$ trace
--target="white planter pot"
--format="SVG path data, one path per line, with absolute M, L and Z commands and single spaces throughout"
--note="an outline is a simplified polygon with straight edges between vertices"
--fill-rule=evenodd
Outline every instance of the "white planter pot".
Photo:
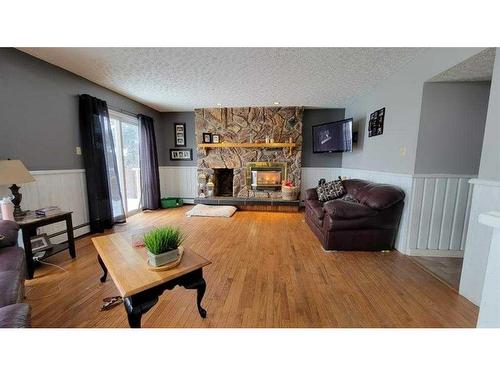
M 152 253 L 148 250 L 148 256 L 149 264 L 154 267 L 160 267 L 169 263 L 176 261 L 179 255 L 179 249 L 175 249 L 167 252 L 163 253 L 157 255 Z

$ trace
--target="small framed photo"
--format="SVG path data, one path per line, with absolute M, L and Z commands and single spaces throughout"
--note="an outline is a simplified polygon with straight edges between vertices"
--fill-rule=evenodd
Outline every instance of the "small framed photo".
M 217 134 L 213 134 L 212 137 L 212 143 L 220 143 L 220 136 Z
M 371 137 L 381 135 L 383 134 L 384 127 L 385 107 L 383 108 L 378 110 L 372 113 L 371 113 L 369 121 L 368 130 L 368 136 Z
M 185 147 L 186 145 L 186 130 L 185 123 L 175 123 L 174 125 L 175 135 L 174 133 L 175 139 L 175 146 L 178 147 Z
M 193 158 L 192 149 L 170 149 L 170 159 L 173 160 L 193 160 Z
M 204 133 L 202 134 L 203 138 L 203 143 L 212 143 L 212 134 L 210 133 Z
M 51 249 L 53 246 L 50 241 L 50 240 L 47 235 L 48 234 L 42 234 L 37 236 L 31 237 L 30 243 L 31 241 L 32 252 L 35 253 L 45 251 Z

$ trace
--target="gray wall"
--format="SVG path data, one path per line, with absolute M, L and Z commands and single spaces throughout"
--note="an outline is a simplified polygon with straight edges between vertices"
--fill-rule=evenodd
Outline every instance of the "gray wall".
M 445 70 L 480 52 L 482 48 L 431 48 L 418 56 L 400 71 L 377 85 L 370 93 L 352 100 L 346 107 L 346 117 L 353 117 L 359 129 L 359 138 L 357 147 L 353 152 L 343 154 L 342 167 L 410 174 L 414 172 L 423 88 L 424 82 Z M 367 119 L 372 112 L 386 106 L 386 114 L 383 135 L 367 138 Z M 406 151 L 401 155 L 402 148 Z
M 305 109 L 303 116 L 303 126 L 302 163 L 302 167 L 341 167 L 342 161 L 342 153 L 328 154 L 313 154 L 312 135 L 312 126 L 327 122 L 340 120 L 344 119 L 345 109 L 335 109 Z
M 500 48 L 496 48 L 496 56 L 490 94 L 490 103 L 488 109 L 485 132 L 479 174 L 479 178 L 484 179 L 500 181 Z
M 490 82 L 450 82 L 446 83 L 425 83 L 424 86 L 415 167 L 415 174 L 478 174 L 489 98 Z
M 500 179 L 500 48 L 497 48 L 494 68 L 490 92 L 490 97 L 479 171 L 479 179 L 474 186 L 470 210 L 470 215 L 459 293 L 479 306 L 481 300 L 484 278 L 488 262 L 492 237 L 492 228 L 478 222 L 478 216 L 482 213 L 493 211 L 500 212 L 500 188 L 497 183 Z
M 12 48 L 0 48 L 0 159 L 10 158 L 22 160 L 29 170 L 83 169 L 83 157 L 75 154 L 75 147 L 80 145 L 78 110 L 78 95 L 86 93 L 106 101 L 109 105 L 135 113 L 141 113 L 153 117 L 158 134 L 163 134 L 159 127 L 160 113 L 152 109 L 67 71 Z M 163 145 L 158 141 L 158 152 L 163 155 Z
M 166 112 L 161 114 L 161 118 L 160 122 L 161 126 L 161 135 L 157 136 L 158 149 L 162 143 L 161 154 L 159 151 L 159 164 L 163 166 L 196 166 L 197 155 L 196 154 L 196 145 L 195 128 L 194 124 L 195 120 L 195 116 L 194 112 Z M 174 129 L 174 123 L 186 123 L 186 148 L 193 148 L 193 161 L 174 161 L 170 160 L 170 148 L 184 148 L 175 146 Z
M 161 114 L 160 123 L 160 131 L 157 137 L 158 148 L 162 144 L 161 153 L 159 150 L 159 164 L 165 166 L 196 166 L 196 158 L 195 117 L 194 112 L 166 112 Z M 303 117 L 303 130 L 302 167 L 340 167 L 342 162 L 342 154 L 312 154 L 312 126 L 326 122 L 344 119 L 344 109 L 305 109 Z M 178 122 L 186 123 L 187 148 L 193 148 L 193 161 L 174 161 L 170 160 L 169 152 L 171 148 L 175 148 L 174 131 L 174 123 Z

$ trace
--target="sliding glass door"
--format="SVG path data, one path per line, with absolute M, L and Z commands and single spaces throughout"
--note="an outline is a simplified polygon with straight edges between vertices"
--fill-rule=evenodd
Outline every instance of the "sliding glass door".
M 140 210 L 140 202 L 141 198 L 140 193 L 140 177 L 139 154 L 139 124 L 136 118 L 114 111 L 110 111 L 110 118 L 119 173 L 120 184 L 120 188 L 125 207 L 125 212 L 129 215 L 136 213 Z

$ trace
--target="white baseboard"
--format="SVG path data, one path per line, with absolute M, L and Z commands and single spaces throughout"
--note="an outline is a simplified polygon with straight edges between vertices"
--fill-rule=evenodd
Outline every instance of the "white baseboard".
M 410 249 L 407 251 L 407 255 L 412 256 L 416 256 L 439 257 L 444 257 L 463 258 L 464 256 L 464 251 L 462 250 L 448 250 L 428 249 Z

